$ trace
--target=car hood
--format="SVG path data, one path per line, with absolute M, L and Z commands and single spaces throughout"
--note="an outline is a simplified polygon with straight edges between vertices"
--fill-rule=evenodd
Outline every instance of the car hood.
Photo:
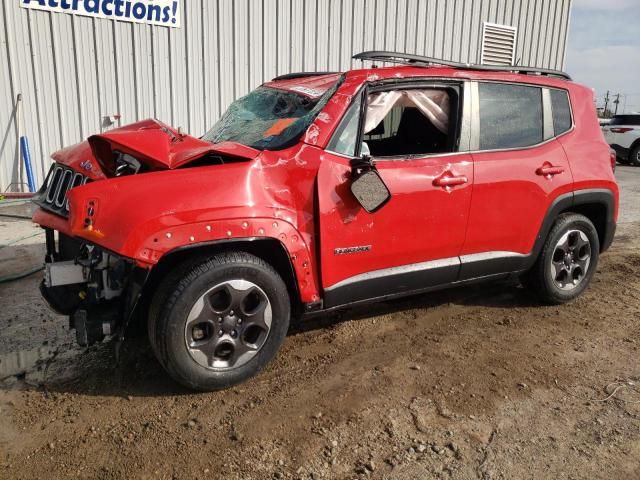
M 181 132 L 153 119 L 149 119 L 89 137 L 87 141 L 59 151 L 51 156 L 55 161 L 66 165 L 95 179 L 113 176 L 115 172 L 114 151 L 118 151 L 132 156 L 141 162 L 147 171 L 153 171 L 179 168 L 208 155 L 214 154 L 241 160 L 253 160 L 262 152 L 256 149 L 233 142 L 227 142 L 212 144 Z

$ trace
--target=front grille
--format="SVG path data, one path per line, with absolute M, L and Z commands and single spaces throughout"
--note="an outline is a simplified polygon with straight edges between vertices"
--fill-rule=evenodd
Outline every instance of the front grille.
M 68 217 L 69 211 L 69 206 L 67 196 L 67 192 L 73 188 L 87 183 L 91 180 L 82 174 L 74 171 L 68 167 L 58 164 L 54 164 L 49 171 L 44 183 L 32 200 L 42 208 L 62 216 Z

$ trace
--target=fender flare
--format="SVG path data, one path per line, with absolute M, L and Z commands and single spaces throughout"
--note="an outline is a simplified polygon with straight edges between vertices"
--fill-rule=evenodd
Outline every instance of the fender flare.
M 168 255 L 176 252 L 195 248 L 220 245 L 246 241 L 273 240 L 278 241 L 286 252 L 293 271 L 301 301 L 306 302 L 314 302 L 320 300 L 313 251 L 298 230 L 290 223 L 280 218 L 237 218 L 235 219 L 206 221 L 166 227 L 141 241 L 130 252 L 133 259 L 148 268 L 152 267 Z
M 542 224 L 530 255 L 528 257 L 526 268 L 530 268 L 536 261 L 543 247 L 549 233 L 559 215 L 563 212 L 578 206 L 592 204 L 596 204 L 604 206 L 606 211 L 605 228 L 600 248 L 601 253 L 606 251 L 612 243 L 616 228 L 615 213 L 615 199 L 614 192 L 605 188 L 598 189 L 586 189 L 573 191 L 559 196 L 553 201 L 546 214 Z

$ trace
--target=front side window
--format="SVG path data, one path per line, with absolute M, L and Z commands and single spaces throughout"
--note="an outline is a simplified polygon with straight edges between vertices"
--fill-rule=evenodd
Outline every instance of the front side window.
M 368 95 L 364 124 L 360 124 L 361 95 L 352 103 L 332 137 L 326 150 L 354 157 L 357 152 L 356 145 L 359 129 L 363 128 L 362 144 L 359 152 L 375 157 L 402 157 L 440 153 L 453 151 L 455 144 L 455 133 L 451 126 L 452 97 L 456 96 L 453 89 L 434 88 L 430 89 L 410 89 L 375 92 Z
M 424 88 L 386 91 L 373 93 L 368 96 L 366 115 L 364 125 L 363 152 L 375 157 L 386 157 L 424 155 L 448 152 L 452 151 L 454 143 L 450 127 L 451 100 L 450 90 L 446 89 Z
M 337 84 L 320 96 L 314 97 L 292 91 L 266 87 L 260 87 L 234 102 L 231 105 L 215 126 L 204 135 L 203 139 L 212 143 L 220 143 L 226 141 L 231 141 L 262 150 L 276 150 L 288 147 L 295 144 L 325 105 L 337 88 Z
M 527 86 L 493 83 L 479 83 L 480 149 L 484 150 L 527 147 L 542 142 L 543 138 L 542 93 L 540 88 Z
M 550 93 L 552 109 L 554 131 L 554 135 L 557 136 L 567 131 L 571 128 L 572 124 L 571 112 L 567 91 L 555 89 L 550 89 Z

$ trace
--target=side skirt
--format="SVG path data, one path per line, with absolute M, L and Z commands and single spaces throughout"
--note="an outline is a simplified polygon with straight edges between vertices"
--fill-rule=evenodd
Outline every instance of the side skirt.
M 325 290 L 323 310 L 401 297 L 486 280 L 505 278 L 511 274 L 525 271 L 530 256 L 511 252 L 490 252 L 425 262 L 369 272 L 349 278 L 334 285 Z

